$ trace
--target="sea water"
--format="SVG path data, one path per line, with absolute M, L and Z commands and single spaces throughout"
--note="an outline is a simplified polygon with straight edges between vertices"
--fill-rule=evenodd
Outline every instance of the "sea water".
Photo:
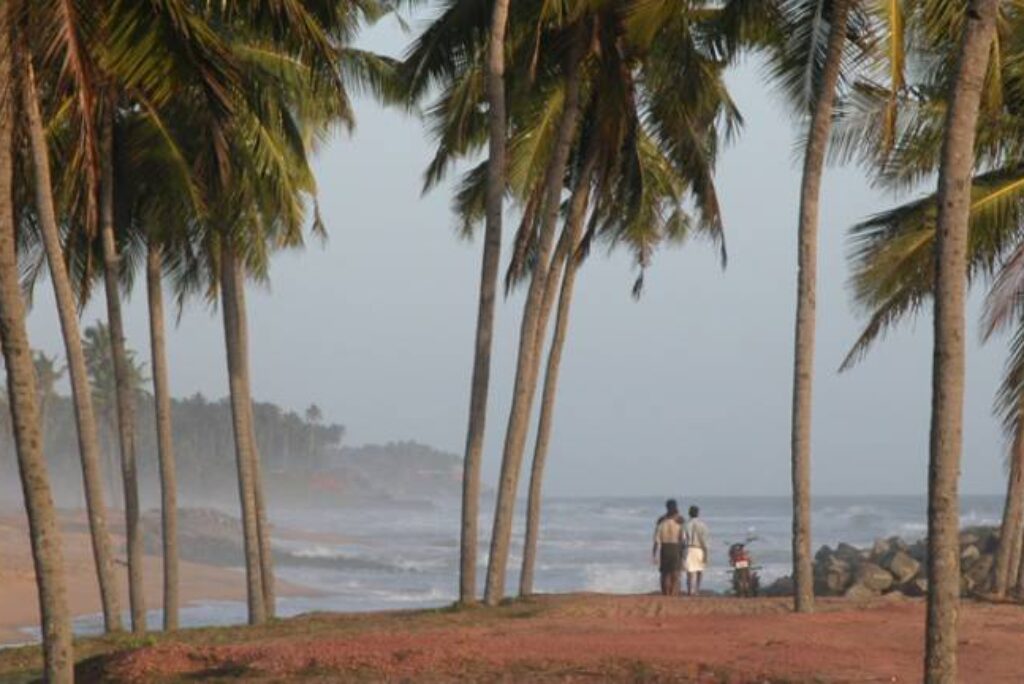
M 387 506 L 316 510 L 273 510 L 272 518 L 278 529 L 296 529 L 347 540 L 342 545 L 273 539 L 274 547 L 291 554 L 294 562 L 277 565 L 278 578 L 317 590 L 316 597 L 279 597 L 278 616 L 289 616 L 312 611 L 368 611 L 436 607 L 452 603 L 458 592 L 459 502 L 453 498 L 412 509 Z M 647 593 L 656 590 L 658 578 L 651 556 L 654 523 L 665 507 L 660 497 L 610 498 L 555 498 L 545 501 L 534 586 L 537 592 Z M 791 503 L 789 497 L 703 497 L 679 502 L 684 510 L 696 502 L 711 533 L 710 564 L 703 583 L 708 590 L 725 591 L 729 581 L 727 545 L 753 537 L 749 547 L 765 584 L 790 572 Z M 909 496 L 822 497 L 815 497 L 812 509 L 814 549 L 843 542 L 868 547 L 875 539 L 897 535 L 910 542 L 922 537 L 926 529 L 926 498 Z M 246 620 L 244 603 L 219 601 L 185 605 L 180 612 L 183 626 L 238 624 Z M 997 525 L 1001 515 L 1001 496 L 964 496 L 961 501 L 962 525 Z M 524 524 L 521 504 L 512 539 L 507 591 L 512 596 L 517 590 Z M 486 502 L 480 522 L 479 584 L 482 591 L 487 560 L 491 502 Z M 94 633 L 102 629 L 99 615 L 78 618 L 75 632 Z M 150 624 L 160 625 L 160 610 L 150 612 Z

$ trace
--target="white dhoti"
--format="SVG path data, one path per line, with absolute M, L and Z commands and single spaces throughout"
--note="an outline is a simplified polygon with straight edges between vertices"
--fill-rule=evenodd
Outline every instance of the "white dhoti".
M 704 549 L 692 546 L 687 548 L 684 561 L 684 571 L 688 573 L 694 573 L 705 571 L 706 559 Z

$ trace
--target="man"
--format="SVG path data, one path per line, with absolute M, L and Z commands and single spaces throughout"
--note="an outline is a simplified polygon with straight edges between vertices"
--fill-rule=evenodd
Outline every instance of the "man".
M 699 507 L 692 505 L 689 509 L 690 520 L 685 524 L 683 532 L 683 542 L 685 549 L 684 569 L 687 575 L 687 594 L 691 596 L 695 593 L 699 595 L 702 577 L 708 559 L 709 539 L 708 529 L 704 522 L 699 519 Z
M 683 520 L 678 511 L 678 504 L 673 498 L 666 502 L 666 513 L 657 520 L 654 538 L 654 544 L 652 552 L 652 563 L 659 565 L 661 590 L 662 595 L 669 596 L 678 595 L 679 591 L 682 552 Z

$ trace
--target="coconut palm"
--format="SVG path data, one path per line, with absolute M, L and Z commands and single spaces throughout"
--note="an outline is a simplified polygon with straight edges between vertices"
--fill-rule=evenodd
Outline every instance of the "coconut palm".
M 77 306 L 64 258 L 61 242 L 48 147 L 35 77 L 35 67 L 26 37 L 27 32 L 23 30 L 19 34 L 15 53 L 20 66 L 20 110 L 26 119 L 31 149 L 37 220 L 51 277 L 67 359 L 76 419 L 88 517 L 106 630 L 119 632 L 122 623 L 106 514 L 101 473 L 99 440 L 93 403 L 77 319 Z M 77 27 L 65 12 L 55 23 L 63 19 L 68 30 L 58 35 L 64 39 L 70 54 L 75 54 Z M 68 60 L 73 65 L 78 60 Z
M 480 143 L 488 146 L 484 209 L 485 225 L 466 441 L 463 470 L 460 545 L 459 602 L 467 604 L 477 601 L 477 555 L 481 465 L 486 423 L 495 305 L 499 276 L 508 128 L 505 70 L 506 36 L 511 0 L 494 0 L 487 14 L 487 5 L 463 0 L 449 0 L 440 14 L 410 48 L 404 66 L 407 72 L 406 97 L 412 102 L 422 98 L 436 85 L 444 86 L 460 60 L 470 59 L 478 65 L 473 85 L 486 99 L 486 132 Z M 485 118 L 479 111 L 474 113 L 474 118 Z M 484 64 L 479 58 L 486 53 Z
M 47 408 L 56 396 L 56 384 L 65 376 L 66 368 L 58 365 L 59 363 L 56 357 L 51 357 L 40 351 L 36 351 L 33 355 L 33 362 L 38 392 L 38 402 L 40 422 L 45 434 Z
M 963 391 L 965 370 L 964 321 L 968 237 L 975 134 L 999 5 L 998 0 L 972 0 L 966 9 L 961 45 L 950 89 L 949 109 L 946 118 L 938 181 L 935 250 L 934 353 L 929 476 L 928 567 L 929 582 L 925 664 L 925 680 L 931 682 L 953 682 L 957 680 L 957 624 L 960 590 L 958 481 L 962 440 Z
M 1012 186 L 1006 186 L 1006 169 L 998 169 L 974 178 L 975 164 L 998 160 L 1005 162 L 1006 146 L 995 140 L 1003 119 L 1001 98 L 991 96 L 1003 83 L 1001 71 L 989 72 L 999 2 L 970 2 L 965 14 L 952 13 L 952 22 L 963 38 L 956 52 L 940 63 L 936 88 L 948 88 L 948 103 L 941 117 L 940 154 L 934 153 L 934 136 L 920 134 L 933 126 L 935 115 L 922 117 L 910 129 L 917 143 L 906 145 L 899 160 L 913 178 L 929 167 L 938 169 L 939 181 L 936 194 L 875 218 L 859 227 L 863 235 L 857 257 L 864 265 L 856 275 L 862 299 L 872 298 L 877 307 L 848 361 L 853 360 L 888 325 L 917 308 L 929 296 L 934 299 L 935 329 L 929 479 L 929 601 L 926 637 L 925 676 L 927 681 L 956 681 L 956 622 L 960 595 L 958 479 L 961 444 L 964 360 L 964 274 L 989 272 L 1005 250 Z M 996 132 L 976 133 L 982 107 L 986 121 L 991 121 Z M 992 185 L 1004 186 L 994 193 Z
M 847 38 L 851 30 L 851 11 L 855 9 L 855 0 L 784 0 L 780 3 L 786 39 L 774 56 L 773 75 L 793 101 L 798 114 L 807 125 L 801 181 L 798 220 L 798 266 L 791 425 L 791 465 L 793 509 L 792 546 L 795 610 L 800 613 L 814 610 L 810 494 L 812 385 L 814 360 L 817 272 L 817 243 L 820 190 L 837 92 L 845 66 L 849 70 L 849 50 Z
M 13 202 L 14 193 L 15 141 L 13 135 L 17 119 L 16 88 L 4 87 L 0 93 L 0 334 L 0 339 L 7 377 L 7 391 L 19 470 L 29 527 L 30 542 L 38 590 L 44 660 L 44 678 L 55 684 L 69 683 L 74 680 L 71 628 L 66 596 L 61 543 L 43 450 L 43 438 L 31 352 L 25 322 L 26 312 L 19 281 L 15 241 L 18 223 Z M 16 70 L 13 44 L 20 29 L 17 3 L 6 2 L 0 17 L 0 82 L 10 85 L 22 71 Z

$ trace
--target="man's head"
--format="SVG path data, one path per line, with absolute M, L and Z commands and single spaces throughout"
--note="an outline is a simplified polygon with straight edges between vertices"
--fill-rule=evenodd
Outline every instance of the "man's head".
M 695 518 L 699 517 L 699 507 L 694 505 L 695 506 L 690 506 L 689 510 L 689 514 L 690 518 Z
M 671 516 L 678 515 L 678 505 L 676 499 L 670 499 L 666 501 L 666 508 L 667 514 Z

